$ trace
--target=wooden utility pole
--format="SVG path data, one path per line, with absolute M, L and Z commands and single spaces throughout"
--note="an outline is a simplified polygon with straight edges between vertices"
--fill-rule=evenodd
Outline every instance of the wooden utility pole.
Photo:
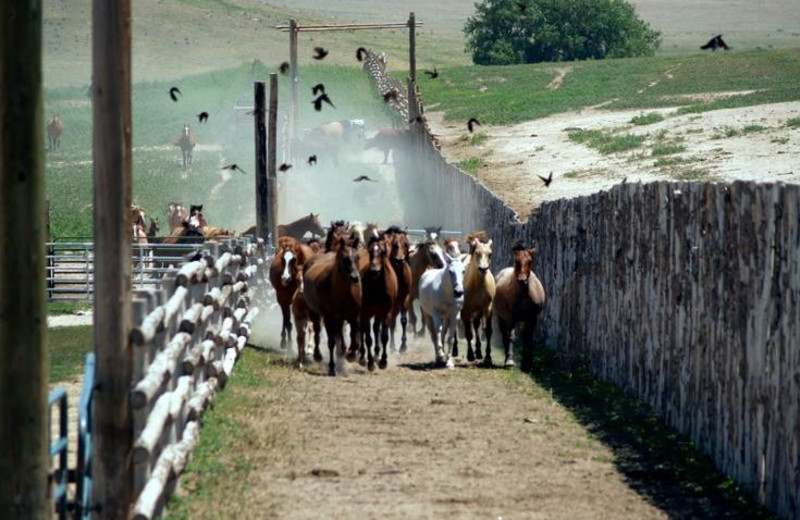
M 409 76 L 410 80 L 416 83 L 416 54 L 415 45 L 416 37 L 415 32 L 416 26 L 415 13 L 410 11 L 408 22 L 409 34 Z
M 290 77 L 291 99 L 289 138 L 286 147 L 288 151 L 288 157 L 293 157 L 293 150 L 295 143 L 297 133 L 298 105 L 298 77 L 297 73 L 298 63 L 298 51 L 297 47 L 298 37 L 298 26 L 296 20 L 292 19 L 289 26 L 290 44 Z
M 0 5 L 0 150 L 0 476 L 0 518 L 31 519 L 51 519 L 53 507 L 47 478 L 49 467 L 49 427 L 47 402 L 49 373 L 47 350 L 47 312 L 45 300 L 45 193 L 43 161 L 42 54 L 42 0 L 1 0 Z
M 265 82 L 254 82 L 255 142 L 255 172 L 256 194 L 256 237 L 266 239 L 269 229 L 267 170 L 267 140 L 265 119 L 266 113 Z
M 93 443 L 93 518 L 127 520 L 133 499 L 132 459 L 133 431 L 129 395 L 132 378 L 132 356 L 129 335 L 131 328 L 131 272 L 132 242 L 131 231 L 131 20 L 130 0 L 94 0 L 92 26 L 93 42 L 93 85 L 94 233 L 95 244 L 94 275 L 94 347 L 96 366 L 93 420 L 94 424 Z
M 268 131 L 268 156 L 267 160 L 268 170 L 267 187 L 268 205 L 268 228 L 271 235 L 273 244 L 277 244 L 278 197 L 276 167 L 277 159 L 276 147 L 277 141 L 278 86 L 278 75 L 273 72 L 270 76 L 270 95 Z

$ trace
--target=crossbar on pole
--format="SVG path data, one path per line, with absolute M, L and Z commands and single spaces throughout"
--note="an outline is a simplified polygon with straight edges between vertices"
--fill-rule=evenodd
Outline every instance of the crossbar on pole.
M 408 22 L 401 23 L 371 24 L 351 24 L 329 25 L 297 26 L 296 30 L 300 32 L 337 31 L 363 30 L 386 29 L 408 28 Z M 283 32 L 290 32 L 290 25 L 279 25 L 275 27 Z M 417 27 L 425 25 L 421 22 L 416 22 Z

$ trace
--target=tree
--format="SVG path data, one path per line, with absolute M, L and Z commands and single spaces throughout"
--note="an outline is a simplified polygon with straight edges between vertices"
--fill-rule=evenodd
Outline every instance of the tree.
M 476 13 L 467 20 L 464 29 L 467 39 L 467 51 L 472 53 L 474 63 L 485 65 L 503 65 L 507 64 L 646 56 L 652 56 L 660 46 L 661 34 L 638 17 L 633 6 L 627 0 L 482 0 L 476 7 Z

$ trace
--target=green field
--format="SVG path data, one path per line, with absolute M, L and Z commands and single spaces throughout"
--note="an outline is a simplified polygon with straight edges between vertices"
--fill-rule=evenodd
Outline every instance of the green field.
M 86 354 L 92 351 L 93 346 L 92 331 L 92 325 L 78 326 L 52 328 L 48 329 L 48 349 L 50 360 L 50 383 L 68 380 L 83 373 Z

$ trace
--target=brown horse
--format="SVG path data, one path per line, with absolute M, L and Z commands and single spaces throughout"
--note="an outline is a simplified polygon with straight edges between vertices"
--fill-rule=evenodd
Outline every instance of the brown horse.
M 192 152 L 196 144 L 196 138 L 192 132 L 189 124 L 185 122 L 181 134 L 176 143 L 176 145 L 181 148 L 184 168 L 188 165 L 192 165 Z
M 423 273 L 427 270 L 431 268 L 439 269 L 445 267 L 444 252 L 442 247 L 437 244 L 434 239 L 430 238 L 417 245 L 416 250 L 409 256 L 409 262 L 412 274 L 412 279 L 410 292 L 409 311 L 409 317 L 413 332 L 418 336 L 424 335 L 425 329 L 425 323 L 417 330 L 417 316 L 414 309 L 414 301 L 419 299 L 419 281 Z
M 300 282 L 300 286 L 293 296 L 291 305 L 291 309 L 295 322 L 296 336 L 296 340 L 298 352 L 298 368 L 302 369 L 305 363 L 306 345 L 306 335 L 309 321 L 312 321 L 312 325 L 314 345 L 313 359 L 317 362 L 322 362 L 322 355 L 320 349 L 320 341 L 321 321 L 319 315 L 311 313 L 305 301 L 303 294 L 303 285 L 301 276 Z
M 346 234 L 349 224 L 343 220 L 331 221 L 331 224 L 326 234 L 326 240 L 324 246 L 324 251 L 329 252 L 334 251 L 338 243 L 338 239 Z
M 545 291 L 541 283 L 532 270 L 532 262 L 536 249 L 527 249 L 521 244 L 516 244 L 512 250 L 514 258 L 514 266 L 503 269 L 498 275 L 496 281 L 496 291 L 493 303 L 494 312 L 497 317 L 505 352 L 505 366 L 514 366 L 513 353 L 510 343 L 510 334 L 517 323 L 522 323 L 522 358 L 521 369 L 528 370 L 532 367 L 533 344 L 533 334 L 538 315 L 543 307 L 546 299 Z
M 54 114 L 47 123 L 46 128 L 48 140 L 48 150 L 54 150 L 60 148 L 60 138 L 64 131 L 64 126 L 60 117 L 60 114 Z
M 400 315 L 401 329 L 401 340 L 400 353 L 405 352 L 407 348 L 407 334 L 408 312 L 412 287 L 412 274 L 409 262 L 409 253 L 410 247 L 407 232 L 396 226 L 392 226 L 385 231 L 390 261 L 397 277 L 398 285 L 397 297 L 392 311 L 393 317 L 390 331 L 392 348 L 395 348 L 394 334 L 397 316 Z
M 312 321 L 322 318 L 326 330 L 330 352 L 329 375 L 336 376 L 336 371 L 334 356 L 337 338 L 340 343 L 340 357 L 344 352 L 343 326 L 346 321 L 353 330 L 358 330 L 362 299 L 361 280 L 358 268 L 358 252 L 344 237 L 338 237 L 336 251 L 316 255 L 305 264 L 303 276 L 303 297 L 309 309 L 309 316 Z M 354 357 L 358 350 L 357 340 L 350 347 L 347 358 Z
M 467 357 L 468 361 L 482 358 L 480 335 L 481 323 L 486 337 L 486 357 L 484 362 L 487 366 L 491 366 L 492 304 L 496 291 L 495 280 L 491 272 L 492 241 L 482 242 L 479 234 L 468 236 L 469 254 L 467 261 L 464 281 L 465 289 L 465 295 L 464 304 L 461 310 L 461 318 L 467 342 Z M 472 348 L 473 327 L 475 340 L 475 353 Z
M 310 213 L 309 215 L 301 218 L 288 224 L 282 224 L 277 226 L 277 231 L 278 237 L 288 236 L 296 239 L 301 240 L 308 231 L 313 235 L 321 236 L 325 236 L 325 231 L 319 220 L 319 214 Z
M 286 348 L 287 340 L 291 342 L 291 331 L 292 327 L 290 309 L 294 295 L 301 283 L 303 266 L 312 256 L 311 248 L 290 237 L 283 237 L 279 239 L 277 250 L 269 267 L 269 279 L 276 293 L 278 303 L 282 311 L 283 321 L 281 332 L 281 347 Z
M 368 263 L 359 269 L 362 282 L 362 302 L 360 316 L 360 329 L 366 345 L 367 363 L 369 371 L 374 371 L 375 365 L 372 349 L 372 336 L 370 332 L 370 320 L 374 320 L 372 331 L 375 337 L 376 351 L 379 334 L 382 348 L 380 361 L 378 365 L 381 369 L 385 369 L 388 363 L 387 350 L 389 335 L 389 327 L 393 325 L 394 319 L 393 311 L 396 304 L 398 293 L 398 280 L 389 257 L 388 237 L 372 237 L 367 247 L 368 253 Z

